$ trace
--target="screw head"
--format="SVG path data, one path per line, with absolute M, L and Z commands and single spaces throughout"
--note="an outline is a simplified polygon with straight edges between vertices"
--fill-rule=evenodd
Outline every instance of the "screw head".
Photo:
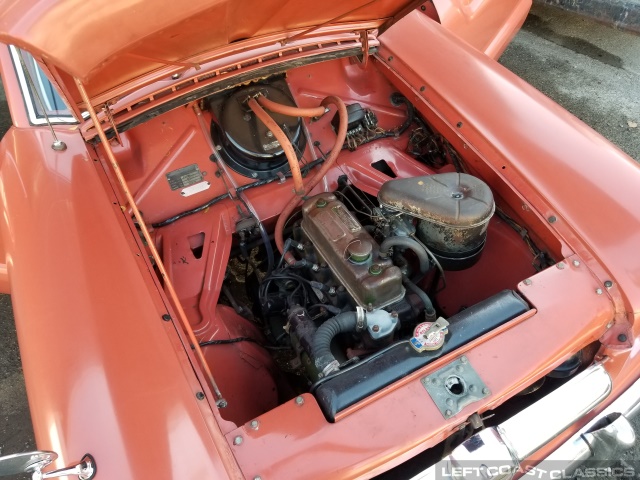
M 532 284 L 532 280 L 530 279 L 525 279 L 523 282 L 523 284 L 528 286 Z
M 555 266 L 559 269 L 564 269 L 565 267 L 565 266 L 564 262 L 560 262 Z
M 266 133 L 266 137 L 271 138 L 273 137 L 273 133 L 271 131 L 267 131 Z
M 462 371 L 463 373 L 464 369 L 462 365 L 458 365 L 457 367 L 456 365 L 456 370 L 461 373 Z
M 595 291 L 597 295 L 602 295 L 603 291 L 601 288 L 597 288 L 596 291 Z
M 579 267 L 580 266 L 580 262 L 577 260 L 573 260 L 573 262 L 572 262 L 575 267 Z
M 251 175 L 252 178 L 256 178 L 258 177 L 258 173 L 256 172 L 252 172 Z
M 218 151 L 221 151 L 222 150 L 222 146 L 220 145 L 218 145 L 214 148 Z
M 613 282 L 611 280 L 607 280 L 604 282 L 604 286 L 608 289 L 609 289 L 613 286 Z
M 259 424 L 258 420 L 252 420 L 250 423 L 250 428 L 252 428 L 254 430 L 258 430 L 259 426 Z
M 318 199 L 315 205 L 318 208 L 323 208 L 327 205 L 327 201 L 323 198 L 319 199 Z
M 453 412 L 451 410 L 447 409 L 445 412 L 445 414 L 448 418 L 449 417 L 451 416 Z
M 171 316 L 168 314 L 163 314 L 161 318 L 162 318 L 163 321 L 167 322 L 171 321 Z
M 459 122 L 456 124 L 457 128 L 461 128 L 463 126 L 463 122 L 459 121 L 461 122 Z
M 233 444 L 236 445 L 241 445 L 243 443 L 243 439 L 242 436 L 236 436 L 233 441 Z
M 303 405 L 304 403 L 304 398 L 301 396 L 297 396 L 295 400 L 295 403 L 298 405 Z
M 421 86 L 420 89 L 421 92 L 423 92 L 427 89 L 426 88 L 425 86 Z
M 460 362 L 464 364 L 468 363 L 468 358 L 466 356 L 462 356 L 461 358 L 460 356 Z
M 373 325 L 372 327 L 372 331 L 375 332 L 379 332 L 380 328 L 378 325 Z
M 262 480 L 262 477 L 258 475 L 254 477 L 253 480 Z
M 389 56 L 388 59 L 389 62 L 393 61 L 394 57 L 393 56 Z
M 627 340 L 627 336 L 624 334 L 619 334 L 617 338 L 619 342 L 626 342 Z
M 196 398 L 199 400 L 203 400 L 205 398 L 205 394 L 202 392 L 197 392 L 196 394 Z
M 555 223 L 557 221 L 557 217 L 553 215 L 549 217 L 548 218 L 548 222 L 551 223 Z
M 613 320 L 612 322 L 611 320 L 606 326 L 607 329 L 610 329 L 614 324 Z
M 486 395 L 490 394 L 490 390 L 489 389 L 485 387 L 484 389 L 483 387 L 482 393 Z
M 470 385 L 468 388 L 470 392 L 475 392 L 477 389 L 475 385 Z

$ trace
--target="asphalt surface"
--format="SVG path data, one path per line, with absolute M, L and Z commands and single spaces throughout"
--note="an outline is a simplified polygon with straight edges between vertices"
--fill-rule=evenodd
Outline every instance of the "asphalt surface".
M 640 162 L 640 37 L 552 7 L 535 5 L 522 30 L 503 54 L 500 62 L 599 132 L 636 160 Z M 25 451 L 35 448 L 9 296 L 0 294 L 0 455 Z M 0 136 L 5 133 L 10 124 L 4 93 L 0 88 Z M 622 462 L 640 461 L 640 446 L 622 456 Z M 640 434 L 640 422 L 636 422 L 636 431 Z

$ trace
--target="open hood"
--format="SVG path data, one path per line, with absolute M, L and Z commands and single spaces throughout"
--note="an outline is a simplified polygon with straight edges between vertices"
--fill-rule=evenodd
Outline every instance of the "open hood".
M 202 62 L 220 56 L 233 44 L 234 50 L 249 48 L 252 41 L 261 37 L 281 42 L 294 36 L 314 36 L 314 30 L 340 27 L 351 30 L 374 29 L 384 30 L 422 2 L 413 0 L 197 0 L 183 2 L 172 0 L 112 0 L 108 2 L 91 2 L 80 0 L 0 0 L 0 41 L 26 50 L 46 66 L 73 107 L 81 107 L 82 103 L 74 81 L 74 76 L 84 84 L 92 104 L 97 104 L 132 91 L 147 79 L 150 73 L 169 66 L 184 69 L 197 67 Z

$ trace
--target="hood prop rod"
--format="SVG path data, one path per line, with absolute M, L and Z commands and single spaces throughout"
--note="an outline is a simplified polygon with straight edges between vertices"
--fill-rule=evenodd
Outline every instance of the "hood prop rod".
M 191 344 L 192 349 L 198 359 L 216 398 L 216 407 L 222 408 L 227 406 L 227 402 L 223 397 L 215 381 L 201 349 L 178 298 L 177 294 L 147 227 L 131 193 L 100 122 L 83 85 L 79 79 L 73 78 L 88 111 L 103 145 L 110 164 L 136 220 L 162 278 L 169 298 L 174 307 Z M 233 479 L 238 476 L 237 465 L 233 459 L 227 443 L 219 427 L 216 435 L 211 435 L 219 450 L 229 454 L 222 456 L 225 466 Z
M 64 141 L 59 140 L 54 129 L 47 113 L 47 110 L 31 76 L 30 72 L 27 66 L 20 48 L 16 48 L 18 55 L 19 61 L 24 72 L 24 74 L 43 113 L 46 122 L 51 132 L 53 138 L 53 142 L 50 147 L 55 151 L 65 151 L 67 147 Z

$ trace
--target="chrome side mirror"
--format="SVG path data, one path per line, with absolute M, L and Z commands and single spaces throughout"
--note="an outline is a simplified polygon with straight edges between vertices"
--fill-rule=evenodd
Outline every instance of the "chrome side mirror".
M 56 453 L 48 451 L 36 451 L 16 454 L 0 457 L 0 477 L 5 476 L 23 473 L 32 473 L 32 480 L 41 480 L 74 475 L 78 477 L 78 480 L 90 480 L 94 478 L 96 471 L 95 461 L 92 456 L 88 454 L 84 456 L 80 462 L 75 465 L 58 470 L 47 472 L 42 472 L 43 469 L 56 460 L 58 456 Z

